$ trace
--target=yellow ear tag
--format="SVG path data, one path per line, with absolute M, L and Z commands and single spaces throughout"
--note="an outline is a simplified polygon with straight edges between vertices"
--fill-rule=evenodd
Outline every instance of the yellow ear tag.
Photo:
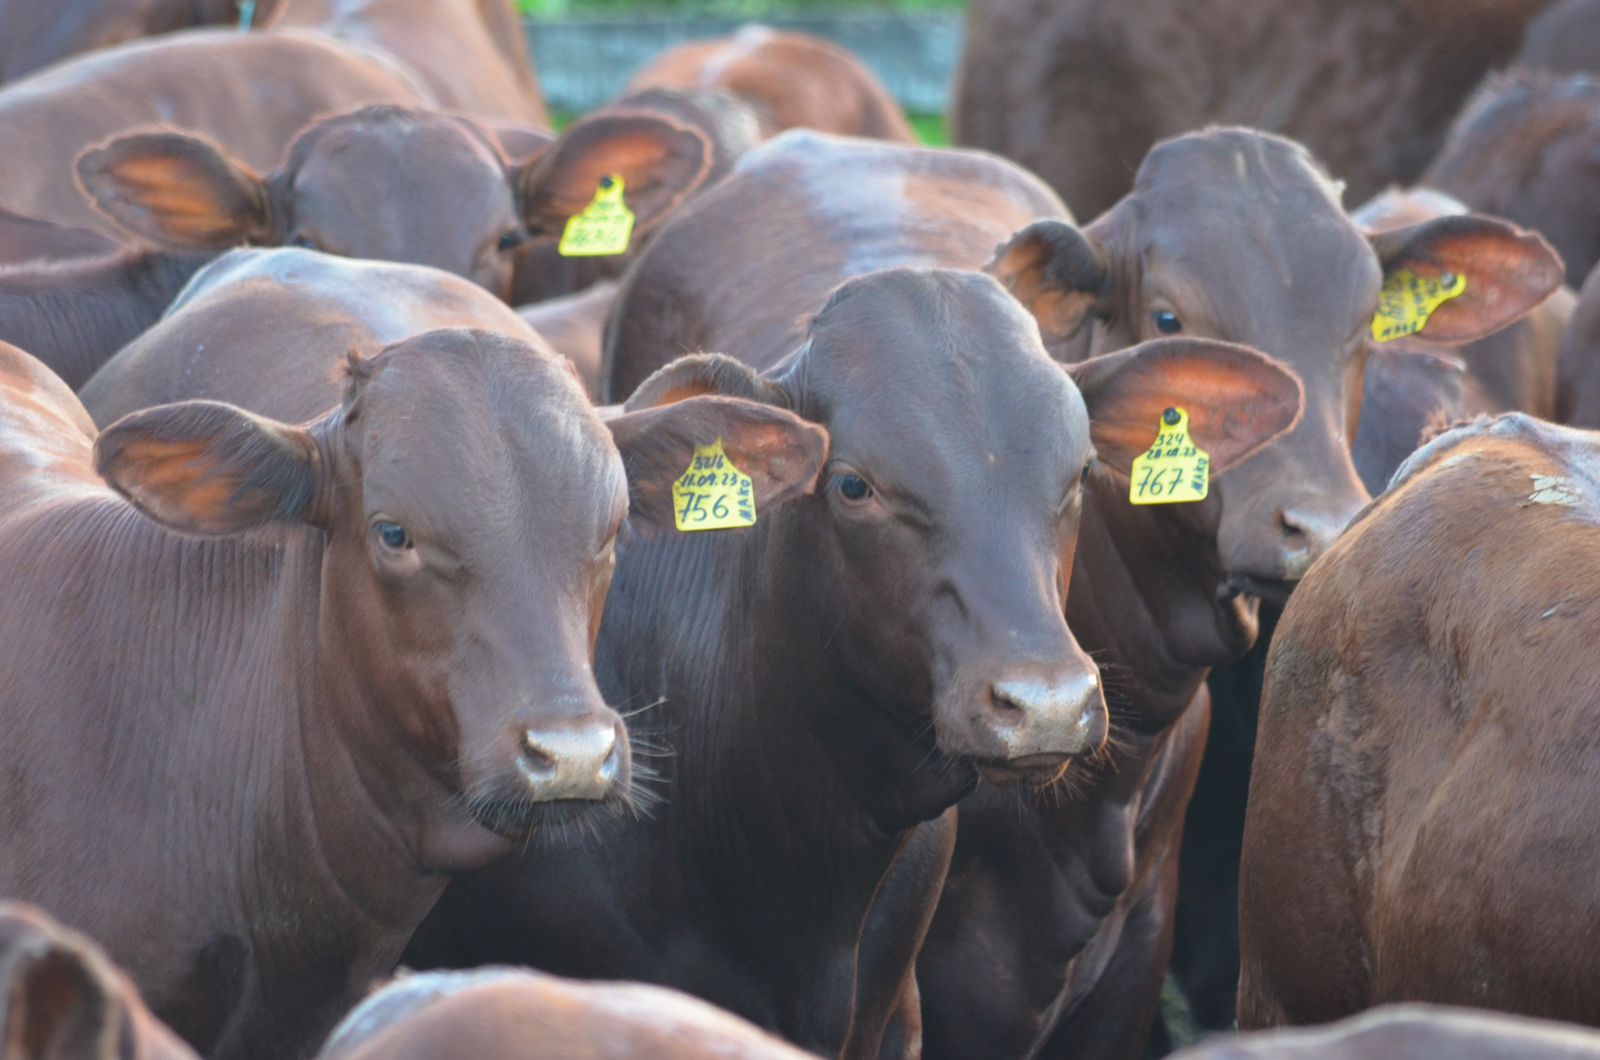
M 636 217 L 624 203 L 625 182 L 621 176 L 611 175 L 600 179 L 594 198 L 582 211 L 568 218 L 558 249 L 560 255 L 570 257 L 606 256 L 623 254 L 627 251 Z
M 697 446 L 689 468 L 673 485 L 676 528 L 685 532 L 735 528 L 752 526 L 757 522 L 752 479 L 737 468 L 724 452 L 720 437 L 712 446 Z
M 1209 489 L 1209 454 L 1197 447 L 1189 435 L 1187 411 L 1181 408 L 1167 408 L 1158 420 L 1158 435 L 1150 449 L 1132 461 L 1129 497 L 1131 504 L 1142 505 L 1195 502 L 1206 499 Z
M 1378 311 L 1373 321 L 1372 332 L 1375 341 L 1382 343 L 1412 335 L 1422 331 L 1432 313 L 1443 303 L 1461 295 L 1467 289 L 1464 275 L 1446 272 L 1436 277 L 1423 277 L 1409 270 L 1398 269 L 1386 278 L 1380 293 Z

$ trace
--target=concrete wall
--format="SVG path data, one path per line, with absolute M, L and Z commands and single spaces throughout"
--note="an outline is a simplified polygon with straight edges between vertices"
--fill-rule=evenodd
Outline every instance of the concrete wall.
M 529 22 L 526 29 L 543 88 L 553 110 L 577 113 L 588 111 L 614 97 L 635 71 L 662 52 L 685 41 L 724 35 L 743 24 L 743 20 L 707 18 L 683 19 L 668 18 Z M 963 21 L 959 14 L 905 15 L 883 13 L 765 19 L 763 23 L 778 29 L 796 29 L 835 41 L 865 60 L 908 112 L 943 113 L 948 100 L 950 81 L 960 52 Z

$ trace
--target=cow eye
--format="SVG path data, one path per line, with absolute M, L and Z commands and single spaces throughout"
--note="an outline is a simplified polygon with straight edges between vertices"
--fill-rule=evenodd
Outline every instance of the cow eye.
M 374 531 L 384 547 L 396 551 L 408 550 L 414 547 L 414 543 L 406 528 L 395 522 L 381 521 L 374 524 Z
M 1080 482 L 1085 483 L 1088 481 L 1094 466 L 1095 461 L 1091 459 L 1082 468 L 1080 476 Z
M 1166 335 L 1176 334 L 1184 329 L 1181 320 L 1172 312 L 1163 310 L 1153 314 L 1153 321 L 1158 331 Z
M 871 487 L 859 476 L 851 474 L 841 475 L 837 480 L 837 488 L 841 496 L 848 501 L 857 502 L 865 500 L 871 493 Z
M 526 236 L 519 230 L 514 229 L 504 232 L 499 238 L 497 246 L 501 252 L 511 251 L 526 241 Z

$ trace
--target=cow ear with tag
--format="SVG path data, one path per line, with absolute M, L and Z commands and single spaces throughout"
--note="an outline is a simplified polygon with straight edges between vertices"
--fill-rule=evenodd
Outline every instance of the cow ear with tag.
M 995 278 L 1035 316 L 1046 345 L 1056 345 L 1075 337 L 1093 314 L 1101 309 L 1110 280 L 1108 271 L 1095 245 L 1077 227 L 1063 220 L 1045 219 L 1028 225 L 1002 244 L 984 270 Z
M 625 191 L 623 204 L 634 216 L 632 235 L 635 239 L 658 225 L 703 184 L 713 164 L 712 148 L 703 133 L 686 125 L 654 115 L 624 111 L 596 114 L 572 124 L 555 142 L 517 166 L 514 178 L 529 230 L 549 235 L 561 234 L 568 220 L 594 202 L 604 180 L 620 178 Z
M 189 249 L 225 249 L 244 243 L 266 241 L 272 234 L 271 194 L 267 181 L 246 165 L 228 156 L 219 146 L 204 138 L 163 130 L 122 135 L 83 153 L 77 161 L 78 180 L 97 208 L 127 231 L 161 245 Z
M 1092 439 L 1101 462 L 1126 477 L 1135 458 L 1151 449 L 1166 410 L 1180 408 L 1187 413 L 1189 438 L 1209 455 L 1212 476 L 1236 465 L 1296 426 L 1304 408 L 1304 391 L 1299 377 L 1287 366 L 1251 348 L 1213 340 L 1177 337 L 1147 341 L 1137 346 L 1064 367 L 1078 385 L 1089 413 Z
M 96 469 L 109 484 L 142 511 L 176 531 L 205 535 L 231 534 L 272 523 L 312 520 L 321 491 L 323 466 L 311 431 L 259 417 L 231 405 L 208 401 L 189 401 L 150 408 L 129 414 L 101 432 L 94 446 Z
M 630 518 L 658 528 L 684 527 L 678 515 L 674 488 L 693 467 L 698 456 L 721 451 L 733 476 L 748 476 L 753 490 L 753 522 L 764 512 L 790 499 L 813 491 L 827 457 L 829 441 L 826 429 L 791 412 L 781 388 L 735 360 L 713 353 L 677 359 L 647 379 L 621 409 L 601 410 L 625 463 L 630 489 Z
M 1540 235 L 1501 220 L 1474 213 L 1442 217 L 1369 235 L 1384 272 L 1384 303 L 1411 315 L 1400 329 L 1418 340 L 1447 345 L 1475 342 L 1508 326 L 1538 306 L 1564 282 L 1564 267 L 1559 256 Z M 1431 298 L 1422 293 L 1407 299 L 1408 290 L 1437 289 Z

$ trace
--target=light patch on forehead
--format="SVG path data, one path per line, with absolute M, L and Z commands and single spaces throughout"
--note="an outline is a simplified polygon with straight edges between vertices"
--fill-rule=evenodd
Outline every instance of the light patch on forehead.
M 1528 503 L 1566 507 L 1575 507 L 1582 501 L 1582 494 L 1572 480 L 1562 476 L 1540 475 L 1531 475 L 1533 490 L 1528 499 Z
M 713 88 L 733 65 L 748 57 L 775 37 L 774 31 L 764 26 L 751 24 L 742 28 L 707 60 L 698 81 L 698 87 L 702 89 Z

